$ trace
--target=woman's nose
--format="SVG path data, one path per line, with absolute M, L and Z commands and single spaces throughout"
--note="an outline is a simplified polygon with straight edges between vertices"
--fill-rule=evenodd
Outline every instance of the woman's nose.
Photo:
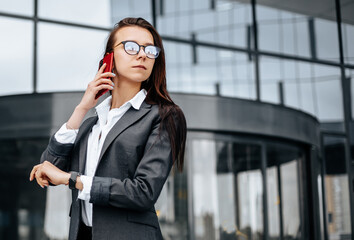
M 146 58 L 146 54 L 143 46 L 140 46 L 138 54 L 138 58 L 141 57 L 142 57 Z

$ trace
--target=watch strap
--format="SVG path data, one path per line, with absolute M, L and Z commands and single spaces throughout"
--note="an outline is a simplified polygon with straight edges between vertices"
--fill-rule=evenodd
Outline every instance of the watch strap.
M 78 175 L 79 177 L 79 173 L 74 171 L 72 171 L 71 174 L 69 181 L 69 188 L 72 189 L 76 189 L 76 180 Z

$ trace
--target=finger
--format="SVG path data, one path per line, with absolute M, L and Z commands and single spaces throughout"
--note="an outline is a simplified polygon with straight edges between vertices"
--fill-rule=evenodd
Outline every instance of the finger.
M 43 189 L 45 186 L 49 186 L 49 179 L 45 176 L 41 175 L 41 176 L 36 177 L 37 182 Z
M 113 90 L 113 87 L 110 85 L 104 84 L 102 84 L 100 85 L 95 88 L 95 92 L 97 92 L 103 89 Z
M 103 73 L 106 66 L 106 63 L 104 63 L 99 69 L 95 76 L 93 81 L 95 81 L 101 77 L 99 76 Z
M 39 186 L 40 185 L 43 189 L 44 187 L 41 182 L 41 178 L 38 176 L 36 176 L 36 180 Z
M 41 168 L 39 168 L 36 172 L 35 177 L 38 184 L 43 188 L 44 188 L 45 182 L 45 180 L 46 182 L 48 178 L 47 177 L 43 172 Z
M 37 170 L 42 164 L 37 164 L 39 165 L 35 165 L 32 170 L 30 174 L 30 181 L 32 181 L 34 179 L 35 175 L 35 173 Z
M 49 185 L 49 181 L 47 179 L 43 179 L 42 181 L 43 185 L 48 187 Z
M 115 77 L 117 75 L 111 72 L 104 72 L 106 73 L 102 73 L 101 76 L 103 78 L 111 77 Z
M 104 78 L 102 78 L 100 79 L 94 83 L 93 84 L 94 87 L 96 87 L 102 84 L 107 84 L 113 86 L 114 86 L 113 80 L 112 82 L 110 79 Z
M 100 68 L 97 74 L 102 74 L 106 66 L 106 63 L 104 63 Z

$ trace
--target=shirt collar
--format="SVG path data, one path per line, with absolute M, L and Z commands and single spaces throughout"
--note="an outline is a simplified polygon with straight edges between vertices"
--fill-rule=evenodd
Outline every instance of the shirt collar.
M 134 109 L 139 110 L 142 104 L 146 97 L 147 92 L 146 91 L 145 89 L 142 89 L 131 99 L 125 103 L 120 107 L 122 107 L 128 104 L 130 104 Z M 96 107 L 96 111 L 98 116 L 106 116 L 110 110 L 112 98 L 112 96 L 109 96 L 102 102 L 97 106 Z
M 134 109 L 139 110 L 142 104 L 146 97 L 147 92 L 145 91 L 147 90 L 144 89 L 140 90 L 131 100 L 127 101 L 130 102 Z

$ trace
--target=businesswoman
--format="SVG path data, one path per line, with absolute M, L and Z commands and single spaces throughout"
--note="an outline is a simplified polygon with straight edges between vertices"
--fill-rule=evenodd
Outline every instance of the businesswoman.
M 181 172 L 183 164 L 186 136 L 186 122 L 182 111 L 171 99 L 166 89 L 165 57 L 161 38 L 152 25 L 142 18 L 125 18 L 119 22 L 111 32 L 107 42 L 105 54 L 114 52 L 114 62 L 113 73 L 103 73 L 105 65 L 100 68 L 93 81 L 89 83 L 80 103 L 76 107 L 71 117 L 51 138 L 48 145 L 41 158 L 41 164 L 34 166 L 30 175 L 30 180 L 36 179 L 40 187 L 64 184 L 72 189 L 72 203 L 70 211 L 71 216 L 69 238 L 71 240 L 77 239 L 112 240 L 162 239 L 162 236 L 154 205 L 174 164 Z M 110 90 L 111 95 L 96 107 L 97 116 L 90 117 L 81 124 L 86 113 L 97 104 L 96 94 L 101 90 Z M 112 81 L 107 78 L 112 76 Z

